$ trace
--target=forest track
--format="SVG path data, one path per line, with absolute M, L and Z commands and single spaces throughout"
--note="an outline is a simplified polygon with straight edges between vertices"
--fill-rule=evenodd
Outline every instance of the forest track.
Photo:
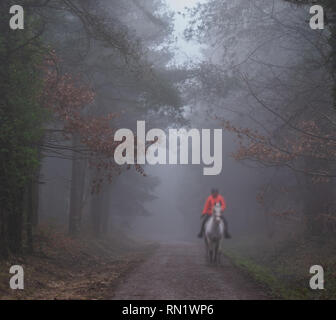
M 181 242 L 175 243 L 161 244 L 154 253 L 149 258 L 121 280 L 113 294 L 112 299 L 125 300 L 146 300 L 155 299 L 166 300 L 170 299 L 181 300 L 259 300 L 271 299 L 264 289 L 240 270 L 235 267 L 227 258 L 223 258 L 220 266 L 215 266 L 209 265 L 205 260 L 204 247 L 200 244 Z

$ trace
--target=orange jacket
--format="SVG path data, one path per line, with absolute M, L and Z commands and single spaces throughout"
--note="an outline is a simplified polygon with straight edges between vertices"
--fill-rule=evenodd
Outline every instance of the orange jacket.
M 221 195 L 219 195 L 215 198 L 211 195 L 207 198 L 203 211 L 203 215 L 208 214 L 208 215 L 212 215 L 213 209 L 216 203 L 220 202 L 222 211 L 224 211 L 226 207 L 226 203 L 224 199 Z

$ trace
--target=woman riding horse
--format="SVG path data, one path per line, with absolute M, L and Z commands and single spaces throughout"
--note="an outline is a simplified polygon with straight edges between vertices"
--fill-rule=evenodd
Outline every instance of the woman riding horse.
M 212 189 L 211 194 L 207 199 L 203 210 L 201 218 L 203 219 L 201 227 L 201 230 L 198 236 L 200 238 L 204 237 L 203 236 L 204 231 L 204 227 L 206 223 L 212 214 L 213 212 L 214 207 L 216 203 L 220 203 L 221 205 L 221 212 L 223 213 L 226 207 L 226 203 L 223 197 L 219 194 L 218 189 Z M 221 217 L 224 223 L 225 228 L 224 233 L 225 238 L 227 239 L 231 238 L 231 236 L 228 231 L 228 223 L 226 219 L 222 213 Z

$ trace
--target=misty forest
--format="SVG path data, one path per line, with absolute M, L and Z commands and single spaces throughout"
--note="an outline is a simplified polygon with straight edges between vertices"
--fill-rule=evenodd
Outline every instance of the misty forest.
M 336 299 L 336 203 L 335 199 L 336 153 L 336 1 L 319 0 L 324 10 L 324 29 L 311 29 L 311 1 L 279 0 L 0 0 L 0 299 Z M 113 154 L 124 140 L 113 139 L 118 129 L 126 128 L 135 133 L 134 154 L 139 157 L 136 134 L 138 121 L 146 121 L 146 131 L 157 127 L 168 134 L 168 130 L 222 129 L 222 169 L 219 175 L 204 175 L 204 164 L 126 164 L 117 164 Z M 198 238 L 204 204 L 214 187 L 226 201 L 225 215 L 232 239 L 224 239 L 220 247 L 221 264 L 214 267 L 206 261 L 204 239 Z M 12 290 L 9 285 L 11 265 L 21 265 L 25 273 L 24 290 Z M 309 284 L 313 265 L 323 266 L 325 290 L 312 290 Z M 24 11 L 24 29 L 11 30 L 10 23 L 12 5 L 21 5 Z M 155 138 L 143 147 L 147 149 L 161 142 Z M 189 138 L 189 160 L 194 147 Z

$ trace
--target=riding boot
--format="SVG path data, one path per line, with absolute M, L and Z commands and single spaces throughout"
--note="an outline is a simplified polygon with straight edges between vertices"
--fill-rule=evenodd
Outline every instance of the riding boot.
M 206 216 L 202 217 L 203 219 L 201 226 L 201 229 L 199 234 L 198 235 L 199 238 L 202 238 L 203 236 L 205 224 L 209 217 L 207 214 Z
M 201 226 L 201 229 L 198 235 L 198 238 L 202 238 L 203 236 L 204 229 L 205 219 L 204 219 Z

